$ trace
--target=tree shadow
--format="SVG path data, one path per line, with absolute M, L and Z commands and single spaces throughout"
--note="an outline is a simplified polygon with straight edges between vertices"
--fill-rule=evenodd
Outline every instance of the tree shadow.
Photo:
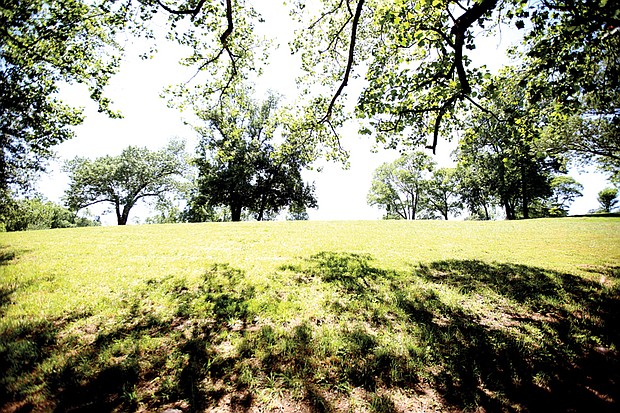
M 224 264 L 218 264 L 207 270 L 199 286 L 187 287 L 185 280 L 166 279 L 147 282 L 132 295 L 119 303 L 120 311 L 115 318 L 104 320 L 91 319 L 92 313 L 81 313 L 53 319 L 36 320 L 20 319 L 0 324 L 0 365 L 4 374 L 0 379 L 0 411 L 101 412 L 140 410 L 139 402 L 148 407 L 179 402 L 184 411 L 200 411 L 222 398 L 224 393 L 201 385 L 207 377 L 224 376 L 234 369 L 234 361 L 220 356 L 217 347 L 226 335 L 238 327 L 231 322 L 246 324 L 250 315 L 247 303 L 253 296 L 252 286 L 241 285 L 245 274 Z M 160 297 L 173 302 L 174 314 L 156 313 L 152 297 Z M 240 411 L 252 401 L 246 395 L 237 395 L 229 402 Z
M 415 267 L 410 274 L 400 274 L 371 267 L 372 257 L 353 254 L 324 252 L 304 260 L 302 264 L 285 266 L 286 270 L 301 272 L 300 281 L 309 282 L 303 275 L 317 277 L 338 287 L 342 296 L 350 295 L 349 299 L 326 304 L 338 309 L 338 314 L 356 314 L 350 319 L 358 323 L 356 329 L 340 331 L 343 342 L 355 344 L 341 347 L 343 365 L 331 365 L 337 374 L 344 375 L 351 386 L 360 386 L 370 391 L 383 387 L 413 388 L 430 373 L 432 386 L 443 394 L 447 405 L 461 409 L 483 408 L 490 411 L 616 411 L 619 394 L 617 384 L 620 380 L 618 357 L 620 303 L 618 290 L 578 276 L 524 265 L 466 260 L 448 260 Z M 413 337 L 427 347 L 425 351 L 411 351 L 405 355 L 383 350 L 375 338 L 384 330 L 395 330 L 394 324 L 400 324 L 402 329 L 418 332 Z M 616 276 L 618 272 L 602 269 L 608 276 Z
M 211 410 L 245 413 L 269 401 L 306 412 L 356 411 L 357 407 L 346 402 L 355 396 L 365 411 L 391 413 L 408 411 L 396 394 L 408 394 L 412 400 L 429 388 L 437 393 L 443 410 L 612 412 L 617 410 L 619 373 L 618 352 L 619 291 L 574 275 L 522 265 L 465 260 L 439 261 L 400 272 L 378 268 L 370 255 L 324 252 L 282 266 L 279 274 L 296 286 L 328 287 L 323 304 L 332 321 L 301 318 L 284 323 L 266 321 L 256 298 L 260 293 L 242 271 L 225 264 L 214 264 L 197 283 L 174 277 L 147 281 L 119 303 L 119 311 L 110 320 L 85 312 L 49 320 L 21 320 L 0 324 L 0 365 L 5 373 L 0 379 L 0 411 L 162 411 L 170 407 L 187 412 Z
M 618 394 L 618 358 L 620 297 L 616 288 L 607 288 L 599 283 L 577 276 L 524 265 L 500 263 L 488 263 L 472 260 L 447 260 L 420 266 L 414 270 L 415 274 L 430 282 L 455 288 L 466 295 L 473 297 L 487 290 L 501 299 L 494 302 L 501 305 L 505 302 L 518 304 L 505 310 L 494 311 L 503 318 L 491 321 L 483 314 L 448 314 L 449 324 L 432 326 L 446 361 L 453 368 L 446 370 L 440 381 L 453 400 L 464 400 L 475 394 L 483 405 L 490 402 L 488 392 L 481 391 L 481 384 L 487 389 L 495 388 L 505 395 L 507 401 L 524 407 L 529 411 L 613 411 L 617 408 Z M 440 340 L 449 329 L 455 329 L 459 334 L 451 334 L 451 340 Z M 521 307 L 526 311 L 514 311 Z

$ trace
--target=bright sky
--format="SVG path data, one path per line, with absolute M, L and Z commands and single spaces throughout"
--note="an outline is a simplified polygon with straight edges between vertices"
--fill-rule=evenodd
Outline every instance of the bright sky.
M 122 64 L 120 73 L 115 76 L 106 91 L 115 104 L 114 108 L 122 112 L 124 119 L 110 119 L 96 112 L 96 107 L 89 100 L 86 91 L 78 87 L 69 87 L 62 95 L 69 103 L 86 107 L 86 122 L 75 128 L 76 138 L 57 146 L 58 160 L 52 163 L 49 174 L 41 179 L 38 190 L 51 200 L 59 203 L 69 180 L 60 170 L 61 163 L 76 156 L 94 158 L 106 155 L 116 155 L 129 145 L 146 146 L 152 149 L 160 149 L 174 136 L 187 141 L 187 150 L 192 153 L 197 139 L 192 130 L 183 123 L 183 114 L 167 107 L 165 101 L 159 96 L 164 87 L 189 80 L 194 72 L 177 64 L 183 51 L 169 43 L 164 45 L 158 44 L 159 53 L 151 60 L 143 60 L 138 57 L 147 48 L 140 44 L 127 44 L 127 55 Z M 319 161 L 323 171 L 306 173 L 307 180 L 314 181 L 319 208 L 310 212 L 310 220 L 352 220 L 379 219 L 383 212 L 365 203 L 373 172 L 381 163 L 395 159 L 397 155 L 394 151 L 380 150 L 376 153 L 371 152 L 374 142 L 371 137 L 358 137 L 356 124 L 353 120 L 344 128 L 342 145 L 350 152 L 350 168 L 345 170 L 338 164 Z M 285 11 L 276 7 L 261 10 L 266 21 L 263 27 L 273 30 L 270 34 L 281 46 L 271 54 L 270 66 L 257 84 L 259 93 L 272 89 L 286 96 L 295 96 L 296 60 L 291 57 L 288 46 L 293 27 Z M 596 199 L 598 191 L 608 186 L 603 177 L 591 169 L 586 173 L 571 173 L 584 187 L 584 196 L 573 203 L 570 213 L 575 214 L 585 213 L 598 206 Z M 482 54 L 478 58 L 493 70 L 508 62 L 501 57 L 511 42 L 505 34 L 502 38 L 485 39 L 476 50 Z M 454 143 L 440 142 L 435 160 L 442 166 L 450 163 L 450 153 L 454 148 Z M 147 206 L 134 207 L 130 216 L 130 222 L 142 221 L 152 213 Z M 103 224 L 116 224 L 112 213 L 101 216 Z M 94 215 L 101 215 L 108 207 L 104 205 L 89 208 Z

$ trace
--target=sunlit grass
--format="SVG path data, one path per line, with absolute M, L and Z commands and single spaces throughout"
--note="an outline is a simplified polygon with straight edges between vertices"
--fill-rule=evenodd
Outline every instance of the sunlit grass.
M 583 406 L 612 411 L 617 407 L 617 391 L 610 384 L 617 380 L 620 246 L 620 218 L 573 218 L 508 222 L 300 222 L 222 223 L 91 228 L 0 234 L 0 333 L 0 361 L 6 368 L 0 392 L 0 410 L 36 406 L 42 411 L 78 410 L 98 404 L 102 411 L 156 410 L 167 406 L 188 410 L 258 406 L 295 410 L 295 406 L 317 411 L 422 411 L 435 407 L 463 410 L 481 408 L 498 411 L 540 410 L 554 403 L 579 411 Z

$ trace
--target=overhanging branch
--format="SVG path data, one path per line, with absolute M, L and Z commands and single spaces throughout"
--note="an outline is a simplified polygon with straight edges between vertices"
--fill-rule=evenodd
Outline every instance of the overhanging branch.
M 321 122 L 329 121 L 333 113 L 333 109 L 337 100 L 348 83 L 348 82 L 354 61 L 355 48 L 357 37 L 357 31 L 362 10 L 365 0 L 359 0 L 359 1 L 356 7 L 355 14 L 352 21 L 351 38 L 349 49 L 347 64 L 341 84 L 334 95 Z

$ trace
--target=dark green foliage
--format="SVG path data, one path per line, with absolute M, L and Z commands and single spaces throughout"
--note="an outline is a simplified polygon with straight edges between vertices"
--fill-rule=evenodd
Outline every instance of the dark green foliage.
M 618 199 L 617 198 L 618 194 L 618 190 L 615 188 L 607 188 L 600 191 L 598 195 L 597 199 L 601 206 L 602 212 L 607 212 L 607 213 L 611 212 L 618 203 Z
M 250 100 L 249 90 L 240 90 L 226 100 L 221 108 L 210 110 L 199 110 L 197 114 L 205 122 L 205 126 L 196 128 L 201 138 L 195 163 L 198 168 L 197 192 L 190 202 L 189 214 L 192 221 L 207 220 L 216 207 L 225 206 L 229 208 L 231 221 L 240 221 L 244 212 L 252 214 L 259 221 L 275 217 L 283 208 L 288 207 L 299 215 L 308 207 L 317 207 L 313 186 L 304 183 L 301 175 L 302 169 L 308 165 L 300 149 L 286 141 L 277 145 L 275 133 L 279 126 L 276 96 L 270 95 L 265 102 L 258 104 Z
M 69 128 L 82 122 L 81 109 L 72 108 L 62 103 L 57 97 L 60 82 L 76 82 L 88 85 L 92 97 L 99 105 L 99 109 L 113 115 L 109 108 L 109 101 L 103 97 L 102 90 L 117 67 L 117 58 L 113 55 L 116 47 L 112 34 L 120 23 L 114 12 L 102 13 L 93 3 L 76 0 L 23 0 L 4 2 L 0 7 L 0 100 L 2 111 L 0 118 L 0 191 L 7 191 L 11 186 L 25 189 L 33 174 L 44 170 L 47 159 L 52 155 L 54 146 L 72 137 L 74 132 Z
M 464 137 L 460 140 L 457 156 L 463 178 L 461 188 L 472 209 L 482 205 L 487 208 L 489 196 L 493 198 L 493 203 L 502 206 L 507 219 L 528 218 L 535 216 L 531 211 L 537 200 L 545 200 L 552 196 L 551 181 L 554 173 L 562 171 L 562 163 L 557 159 L 539 150 L 536 146 L 541 133 L 540 125 L 544 124 L 545 118 L 539 106 L 532 104 L 523 98 L 521 88 L 516 81 L 520 75 L 512 70 L 507 70 L 493 79 L 485 87 L 484 106 L 469 113 Z M 467 195 L 469 184 L 472 188 L 471 195 Z

